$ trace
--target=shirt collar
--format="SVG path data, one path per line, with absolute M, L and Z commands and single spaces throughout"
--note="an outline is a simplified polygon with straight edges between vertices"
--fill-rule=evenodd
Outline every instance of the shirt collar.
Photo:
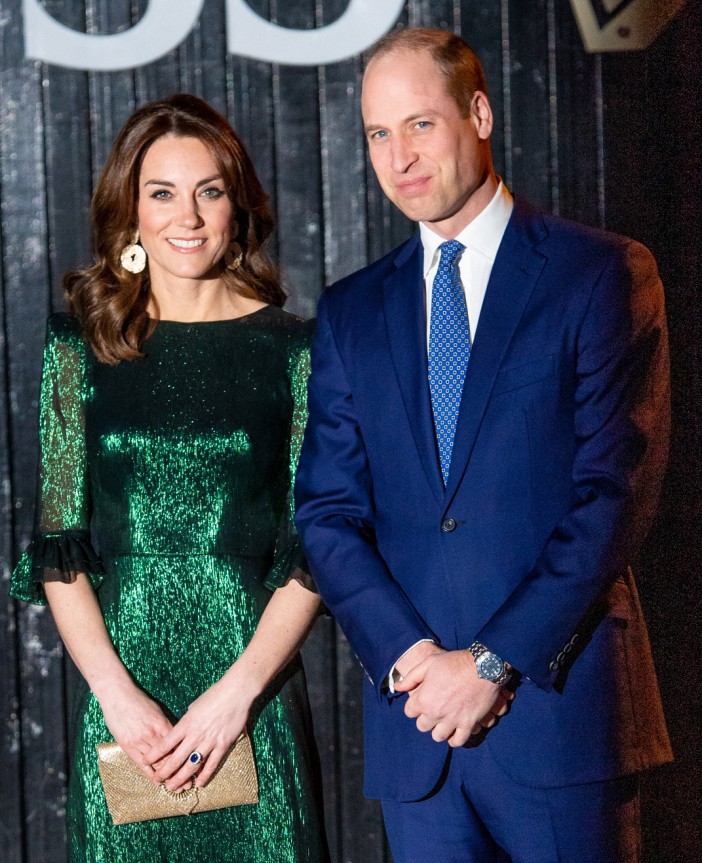
M 473 249 L 494 262 L 500 244 L 511 215 L 513 207 L 513 198 L 501 180 L 491 202 L 454 238 L 467 247 Z M 439 246 L 446 241 L 424 223 L 420 222 L 419 227 L 421 240 L 424 251 L 424 278 L 428 274 L 436 259 Z

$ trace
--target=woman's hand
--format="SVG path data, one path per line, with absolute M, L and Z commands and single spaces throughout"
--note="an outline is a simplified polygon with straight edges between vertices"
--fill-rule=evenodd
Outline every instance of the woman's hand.
M 156 742 L 145 755 L 145 761 L 154 768 L 157 779 L 164 782 L 169 790 L 178 791 L 188 786 L 192 779 L 199 788 L 206 784 L 226 754 L 245 728 L 251 706 L 259 691 L 252 689 L 247 693 L 243 681 L 236 685 L 234 678 L 236 663 L 224 677 L 208 689 L 191 704 L 185 714 L 166 736 Z M 188 759 L 193 752 L 198 752 L 203 760 L 193 765 Z
M 45 591 L 61 636 L 71 656 L 100 704 L 108 728 L 115 740 L 151 781 L 157 781 L 152 767 L 143 756 L 172 729 L 172 724 L 153 700 L 137 686 L 117 654 L 107 630 L 97 598 L 88 577 L 83 573 L 78 573 L 74 583 L 46 582 Z
M 123 688 L 116 687 L 106 691 L 103 697 L 98 699 L 109 731 L 123 750 L 139 767 L 147 778 L 155 784 L 160 782 L 152 765 L 144 758 L 173 728 L 172 723 L 168 720 L 159 706 L 141 690 L 132 683 Z
M 178 791 L 194 780 L 197 786 L 203 786 L 209 780 L 224 756 L 245 728 L 253 702 L 296 653 L 312 624 L 320 602 L 319 596 L 305 588 L 294 579 L 275 590 L 247 647 L 225 674 L 190 705 L 187 712 L 168 734 L 145 755 L 146 762 L 155 768 L 157 778 L 165 782 L 169 790 Z M 195 751 L 203 757 L 201 762 L 190 764 L 189 757 Z

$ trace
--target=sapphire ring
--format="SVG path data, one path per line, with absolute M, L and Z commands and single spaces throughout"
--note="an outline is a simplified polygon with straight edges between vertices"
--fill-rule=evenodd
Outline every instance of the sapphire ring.
M 199 765 L 203 760 L 203 756 L 197 751 L 192 752 L 188 758 L 188 762 L 193 765 Z

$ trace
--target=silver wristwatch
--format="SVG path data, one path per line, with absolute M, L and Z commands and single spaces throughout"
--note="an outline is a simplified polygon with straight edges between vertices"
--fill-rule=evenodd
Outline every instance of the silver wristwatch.
M 478 642 L 473 642 L 468 649 L 472 655 L 475 661 L 478 677 L 489 681 L 501 686 L 507 683 L 512 675 L 512 671 L 511 667 L 495 654 L 490 651 L 486 646 Z

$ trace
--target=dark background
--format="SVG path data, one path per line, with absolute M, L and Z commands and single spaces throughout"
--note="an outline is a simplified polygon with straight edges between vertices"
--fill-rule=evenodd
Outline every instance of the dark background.
M 401 20 L 408 24 L 454 27 L 474 46 L 485 65 L 496 122 L 493 144 L 497 168 L 513 191 L 554 212 L 628 235 L 646 243 L 656 255 L 666 288 L 671 336 L 674 423 L 671 457 L 659 516 L 637 570 L 677 762 L 649 774 L 644 785 L 645 863 L 674 863 L 699 859 L 700 739 L 700 495 L 701 427 L 700 154 L 702 12 L 698 0 L 690 0 L 653 45 L 640 53 L 586 54 L 568 0 L 408 0 Z M 373 260 L 408 236 L 411 227 L 382 197 L 369 168 L 361 134 L 359 104 L 362 64 L 358 58 L 323 67 L 284 67 L 226 55 L 223 0 L 207 0 L 199 25 L 179 48 L 147 67 L 125 72 L 84 73 L 23 59 L 21 0 L 0 0 L 0 288 L 0 577 L 4 582 L 31 532 L 35 473 L 38 380 L 46 314 L 62 307 L 61 273 L 90 257 L 88 209 L 91 190 L 117 130 L 138 104 L 180 89 L 196 93 L 227 114 L 248 145 L 277 213 L 278 231 L 274 244 L 294 310 L 311 317 L 322 286 Z M 63 826 L 67 761 L 66 721 L 72 676 L 48 611 L 9 601 L 4 585 L 0 597 L 0 862 L 5 863 L 63 863 Z M 361 798 L 362 756 L 359 667 L 331 620 L 321 618 L 305 651 L 318 739 L 323 760 L 329 834 L 335 863 L 382 863 L 389 860 L 377 805 Z M 147 0 L 46 0 L 46 8 L 62 23 L 93 32 L 115 32 L 139 20 Z M 309 28 L 333 21 L 345 10 L 348 0 L 249 0 L 254 10 L 288 27 Z

